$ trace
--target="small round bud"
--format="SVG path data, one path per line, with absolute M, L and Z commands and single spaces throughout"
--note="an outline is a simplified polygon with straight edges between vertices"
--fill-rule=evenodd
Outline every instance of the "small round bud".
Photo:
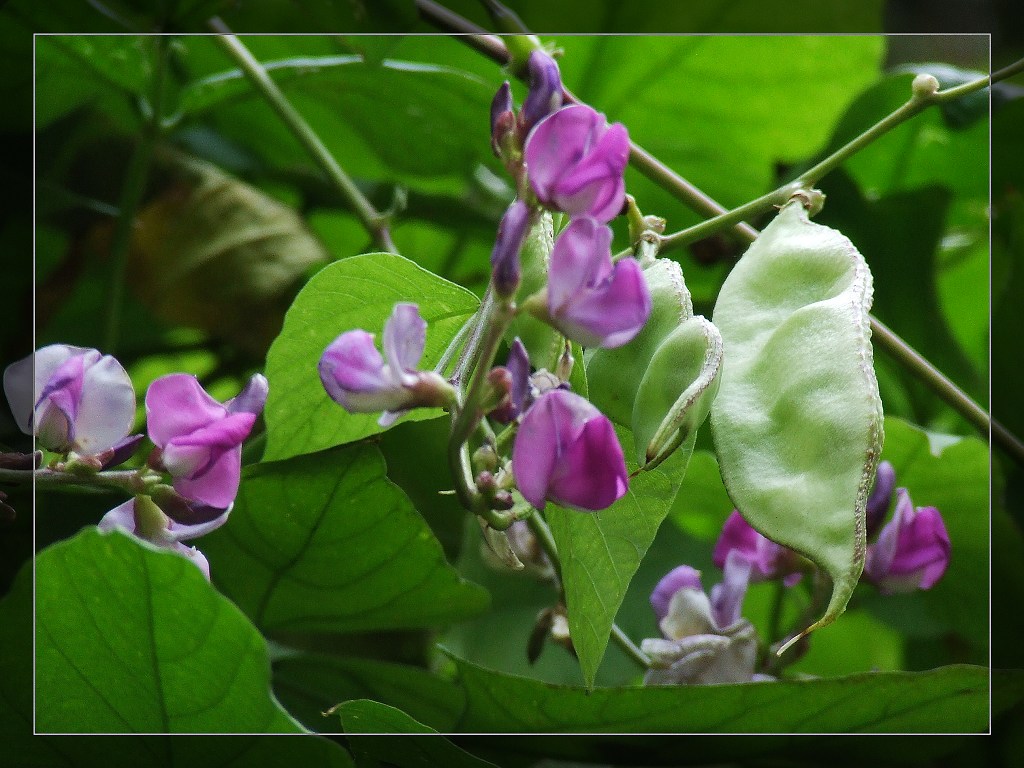
M 498 490 L 496 479 L 492 473 L 488 471 L 482 471 L 477 476 L 475 481 L 478 489 L 486 495 L 491 496 Z
M 472 467 L 478 472 L 488 471 L 493 472 L 497 469 L 498 463 L 498 457 L 492 446 L 484 444 L 473 453 L 472 458 Z
M 940 87 L 939 81 L 931 74 L 923 73 L 916 76 L 912 83 L 912 93 L 915 98 L 920 99 L 924 99 L 930 97 L 939 91 Z

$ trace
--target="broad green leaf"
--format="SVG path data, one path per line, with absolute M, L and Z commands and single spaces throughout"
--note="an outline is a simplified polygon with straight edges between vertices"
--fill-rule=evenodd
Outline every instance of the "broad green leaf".
M 989 722 L 989 669 L 961 664 L 920 673 L 865 673 L 832 679 L 695 686 L 665 686 L 587 689 L 582 687 L 557 686 L 491 671 L 458 659 L 459 683 L 466 691 L 467 707 L 457 729 L 470 732 L 737 733 L 955 733 L 987 731 Z M 1014 670 L 993 675 L 993 693 L 1004 707 L 1024 697 L 1024 674 Z
M 556 41 L 566 52 L 560 61 L 564 82 L 583 100 L 627 127 L 633 140 L 727 207 L 734 207 L 764 193 L 774 182 L 776 162 L 795 162 L 824 147 L 835 119 L 848 107 L 855 95 L 877 78 L 885 40 L 881 37 L 632 37 L 556 37 Z M 693 219 L 669 195 L 633 171 L 627 177 L 627 187 L 645 210 L 669 217 L 670 229 Z
M 832 622 L 842 612 L 860 577 L 865 555 L 865 507 L 882 445 L 882 408 L 872 364 L 868 311 L 871 299 L 871 275 L 862 256 L 840 232 L 811 222 L 799 202 L 791 202 L 778 214 L 733 269 L 722 288 L 713 317 L 725 340 L 725 367 L 718 396 L 712 408 L 712 430 L 723 479 L 733 501 L 749 523 L 766 536 L 805 555 L 832 577 L 833 593 L 824 615 L 805 632 Z
M 438 735 L 437 731 L 420 723 L 399 709 L 372 700 L 357 700 L 344 703 L 337 710 L 347 734 L 407 734 L 406 738 L 399 739 L 382 737 L 362 736 L 351 741 L 358 765 L 369 767 L 382 763 L 409 768 L 435 768 L 440 765 L 449 768 L 496 768 L 495 764 L 476 757 Z M 412 734 L 431 734 L 425 737 Z
M 844 175 L 836 174 L 821 185 L 829 198 L 818 222 L 838 229 L 851 239 L 864 254 L 872 272 L 874 289 L 872 313 L 973 397 L 984 403 L 987 396 L 987 358 L 973 365 L 957 342 L 955 328 L 969 316 L 981 316 L 973 322 L 986 341 L 982 355 L 987 357 L 988 311 L 987 220 L 982 233 L 986 253 L 983 273 L 960 272 L 958 283 L 949 287 L 951 295 L 950 314 L 944 313 L 937 284 L 944 242 L 970 235 L 958 227 L 959 234 L 950 231 L 952 197 L 948 190 L 935 186 L 887 194 L 879 199 L 869 200 Z M 915 377 L 901 371 L 898 376 L 914 394 L 915 411 L 907 416 L 925 424 L 937 406 L 927 407 L 933 396 Z
M 316 366 L 325 348 L 341 333 L 358 328 L 379 335 L 396 302 L 414 302 L 428 324 L 426 348 L 420 367 L 430 369 L 456 334 L 477 308 L 478 300 L 468 291 L 432 274 L 399 255 L 376 253 L 353 257 L 328 265 L 310 280 L 296 298 L 286 316 L 283 329 L 268 353 L 266 371 L 270 388 L 265 414 L 268 436 L 266 460 L 282 459 L 358 440 L 383 431 L 377 424 L 378 414 L 350 414 L 328 397 L 321 383 Z M 405 418 L 417 420 L 441 416 L 440 409 L 415 409 Z
M 896 469 L 898 486 L 907 488 L 915 507 L 932 506 L 940 510 L 951 541 L 950 564 L 943 578 L 930 590 L 905 596 L 879 596 L 871 606 L 895 620 L 902 631 L 912 635 L 917 628 L 900 623 L 900 607 L 893 611 L 883 603 L 893 601 L 897 607 L 913 601 L 923 605 L 925 616 L 919 618 L 917 624 L 931 623 L 936 629 L 956 632 L 963 642 L 973 646 L 971 660 L 987 660 L 989 617 L 989 561 L 990 457 L 987 443 L 974 437 L 952 438 L 953 442 L 944 446 L 933 443 L 928 433 L 898 419 L 887 418 L 885 424 L 886 444 L 882 454 Z
M 108 768 L 136 768 L 141 765 L 169 768 L 188 765 L 197 768 L 225 768 L 253 763 L 283 768 L 297 761 L 327 768 L 348 768 L 353 762 L 342 748 L 326 739 L 309 737 L 298 741 L 281 739 L 273 736 L 234 735 L 229 738 L 192 737 L 179 735 L 169 739 L 160 735 L 109 739 L 76 739 L 73 751 L 69 751 L 66 736 L 33 736 L 33 650 L 32 645 L 33 583 L 31 566 L 22 570 L 12 591 L 0 604 L 0 734 L 6 755 L 16 755 L 21 766 L 104 766 Z M 130 699 L 121 703 L 128 710 L 134 705 Z M 94 652 L 106 651 L 106 646 L 98 646 Z M 205 670 L 195 680 L 203 680 Z
M 299 284 L 313 267 L 326 263 L 331 258 L 321 243 L 311 234 L 297 212 L 254 187 L 220 171 L 216 166 L 186 155 L 172 155 L 163 167 L 171 182 L 136 215 L 128 277 L 141 300 L 156 314 L 170 323 L 200 328 L 245 349 L 261 358 L 281 328 L 284 314 Z
M 384 461 L 375 446 L 363 444 L 337 450 L 254 467 L 245 477 L 229 523 L 202 541 L 217 585 L 264 630 L 351 632 L 362 630 L 432 626 L 483 611 L 489 602 L 486 591 L 462 580 L 445 560 L 442 548 L 402 491 L 386 479 Z
M 932 108 L 898 126 L 864 148 L 844 163 L 844 169 L 857 181 L 866 196 L 879 197 L 889 193 L 940 184 L 963 196 L 987 198 L 989 161 L 987 136 L 989 127 L 987 117 L 962 130 L 956 130 L 947 125 L 940 110 Z M 836 126 L 827 151 L 836 149 L 852 139 L 910 99 L 913 74 L 891 75 L 874 85 L 851 104 Z
M 612 625 L 630 583 L 669 509 L 685 472 L 687 455 L 683 452 L 674 455 L 654 469 L 641 472 L 631 479 L 628 492 L 608 509 L 592 513 L 564 509 L 551 504 L 545 509 L 562 563 L 562 579 L 565 591 L 570 632 L 586 685 L 592 685 L 607 646 Z M 619 432 L 620 442 L 629 444 L 630 436 L 627 430 Z M 627 460 L 627 469 L 636 471 L 637 465 Z
M 451 425 L 442 420 L 437 419 L 428 421 L 408 422 L 387 431 L 380 438 L 379 447 L 387 464 L 388 478 L 402 489 L 443 546 L 447 558 L 454 562 L 462 546 L 468 514 L 453 494 L 443 492 L 452 489 L 451 471 L 447 459 L 447 448 Z
M 293 56 L 277 60 L 260 59 L 289 100 L 345 170 L 354 177 L 379 178 L 437 189 L 450 186 L 453 179 L 468 179 L 480 163 L 499 173 L 501 167 L 491 152 L 487 127 L 487 109 L 502 78 L 499 67 L 494 66 L 488 79 L 438 62 L 438 56 L 422 63 L 388 59 L 373 64 L 353 55 L 308 55 L 308 47 L 297 37 Z M 237 69 L 224 69 L 201 79 L 183 94 L 183 107 L 195 117 L 209 117 L 220 134 L 255 153 L 269 165 L 277 167 L 308 167 L 313 162 L 300 143 Z M 202 62 L 213 57 L 202 51 L 217 47 L 213 42 L 195 38 L 186 44 Z M 230 67 L 232 62 L 220 51 L 220 67 Z
M 615 0 L 598 0 L 588 3 L 586 15 L 571 5 L 538 0 L 509 0 L 503 4 L 518 14 L 528 28 L 539 31 L 574 33 L 589 32 L 608 33 L 641 32 L 660 34 L 675 32 L 695 33 L 780 32 L 882 32 L 882 2 L 876 0 L 855 4 L 824 3 L 801 7 L 780 6 L 767 15 L 763 5 L 755 0 L 720 0 L 708 3 L 666 3 L 650 0 L 625 5 Z M 499 31 L 480 3 L 473 0 L 447 0 L 446 5 L 490 30 Z
M 360 658 L 345 658 L 316 654 L 303 654 L 284 658 L 274 664 L 274 690 L 283 704 L 309 728 L 320 731 L 334 729 L 323 713 L 341 702 L 369 698 L 400 709 L 428 727 L 443 732 L 450 731 L 464 708 L 464 694 L 459 687 L 421 668 Z
M 130 130 L 137 126 L 140 116 L 132 101 L 148 91 L 152 68 L 152 47 L 154 38 L 123 36 L 41 35 L 36 38 L 35 60 L 36 66 L 36 99 L 34 112 L 36 129 L 43 129 L 74 110 L 87 105 L 95 106 L 109 120 Z M 66 87 L 67 81 L 74 79 L 75 88 Z
M 216 592 L 194 565 L 179 555 L 154 549 L 118 532 L 106 535 L 89 528 L 73 538 L 52 546 L 38 555 L 36 562 L 36 728 L 43 732 L 114 733 L 208 732 L 291 733 L 303 731 L 271 697 L 267 653 L 262 637 L 231 602 Z

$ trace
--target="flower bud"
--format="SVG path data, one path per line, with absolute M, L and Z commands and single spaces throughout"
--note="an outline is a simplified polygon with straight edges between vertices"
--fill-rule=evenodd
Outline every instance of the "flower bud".
M 495 245 L 491 253 L 492 283 L 497 294 L 504 297 L 512 297 L 518 288 L 521 278 L 520 251 L 530 227 L 530 209 L 521 199 L 516 199 L 506 211 L 499 225 Z
M 150 438 L 159 451 L 158 462 L 172 475 L 174 490 L 187 499 L 218 508 L 228 508 L 233 501 L 239 487 L 241 464 L 241 445 L 251 430 L 258 413 L 243 409 L 234 410 L 218 402 L 208 395 L 193 375 L 171 374 L 158 379 L 151 384 L 146 396 L 147 425 Z M 263 407 L 259 397 L 251 397 L 253 391 L 266 393 L 265 380 L 257 373 L 243 392 L 243 405 L 250 408 Z
M 42 464 L 43 454 L 39 450 L 32 453 L 11 452 L 7 453 L 0 453 L 0 469 L 27 470 L 38 469 Z
M 877 468 L 874 486 L 866 504 L 866 525 L 867 535 L 871 536 L 881 525 L 889 510 L 895 485 L 896 475 L 893 465 L 887 461 L 881 461 Z
M 529 54 L 528 67 L 530 78 L 530 87 L 519 117 L 524 136 L 542 119 L 560 108 L 563 100 L 562 85 L 558 65 L 552 57 L 542 50 L 538 49 Z
M 627 473 L 622 451 L 611 423 L 585 399 L 569 391 L 556 389 L 544 394 L 534 403 L 523 418 L 514 443 L 512 461 L 516 482 L 524 498 L 537 508 L 542 510 L 547 500 L 572 508 L 595 511 L 608 507 L 627 491 Z
M 99 469 L 109 469 L 119 466 L 132 457 L 144 439 L 144 435 L 140 433 L 135 435 L 128 436 L 109 449 L 100 453 L 96 457 L 99 462 Z
M 84 455 L 93 455 L 109 449 L 128 435 L 135 417 L 135 393 L 129 376 L 117 360 L 94 349 L 57 344 L 42 348 L 35 353 L 7 367 L 4 374 L 4 388 L 16 422 L 25 434 L 34 434 L 42 447 L 62 453 L 72 451 Z
M 521 340 L 517 337 L 512 342 L 505 368 L 510 376 L 509 402 L 506 406 L 495 411 L 492 416 L 501 423 L 509 423 L 527 409 L 532 401 L 530 390 L 530 363 L 527 351 Z
M 907 489 L 897 489 L 897 501 L 893 519 L 883 527 L 876 541 L 868 547 L 864 571 L 867 580 L 875 584 L 883 594 L 907 593 L 917 589 L 928 590 L 940 580 L 948 567 L 951 545 L 941 514 L 933 507 L 914 508 Z
M 915 98 L 929 98 L 940 90 L 940 84 L 937 78 L 930 74 L 924 73 L 917 75 L 912 82 L 912 93 Z
M 628 343 L 643 327 L 651 312 L 651 298 L 639 264 L 633 258 L 623 258 L 613 265 L 610 248 L 612 236 L 611 229 L 588 216 L 575 220 L 562 232 L 555 243 L 549 268 L 547 294 L 547 310 L 551 323 L 565 335 L 586 347 L 614 348 Z
M 513 135 L 515 128 L 515 120 L 514 107 L 509 82 L 505 81 L 497 91 L 492 101 L 490 109 L 491 144 L 495 156 L 500 157 L 508 137 Z
M 537 123 L 526 139 L 525 156 L 530 184 L 540 201 L 547 207 L 568 213 L 571 217 L 590 216 L 605 224 L 619 214 L 623 207 L 625 198 L 624 171 L 630 151 L 628 134 L 625 127 L 619 123 L 608 126 L 604 116 L 586 105 L 573 105 L 561 108 Z

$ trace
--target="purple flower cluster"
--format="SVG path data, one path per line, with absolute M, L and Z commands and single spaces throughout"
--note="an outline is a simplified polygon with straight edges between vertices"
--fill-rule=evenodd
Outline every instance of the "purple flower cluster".
M 639 264 L 632 258 L 612 260 L 609 222 L 624 208 L 624 171 L 629 154 L 629 138 L 622 124 L 608 125 L 604 116 L 583 105 L 563 106 L 563 90 L 556 62 L 544 51 L 534 51 L 529 60 L 531 91 L 517 114 L 507 82 L 496 93 L 490 111 L 492 147 L 516 179 L 520 194 L 501 218 L 491 256 L 493 295 L 512 312 L 521 277 L 520 250 L 544 208 L 569 214 L 570 220 L 551 251 L 547 287 L 524 302 L 524 307 L 574 341 L 588 347 L 615 347 L 628 343 L 642 329 L 651 311 L 651 298 Z M 570 391 L 564 380 L 542 369 L 532 374 L 525 347 L 515 340 L 507 365 L 487 372 L 487 393 L 468 405 L 462 404 L 454 387 L 437 372 L 417 370 L 425 344 L 426 325 L 414 304 L 398 304 L 384 328 L 383 356 L 376 349 L 373 334 L 360 329 L 343 332 L 325 350 L 318 365 L 321 381 L 329 396 L 351 413 L 384 412 L 379 425 L 388 426 L 406 409 L 428 406 L 480 410 L 474 417 L 491 418 L 516 430 L 510 462 L 479 470 L 476 489 L 498 510 L 515 503 L 508 494 L 513 481 L 524 499 L 538 509 L 548 501 L 582 510 L 606 509 L 627 491 L 628 478 L 622 450 L 610 421 L 584 398 Z
M 226 522 L 240 483 L 241 447 L 265 403 L 268 387 L 265 377 L 256 373 L 238 396 L 221 405 L 208 395 L 193 375 L 171 374 L 152 382 L 145 397 L 148 434 L 155 447 L 149 458 L 149 469 L 169 474 L 172 486 L 149 483 L 147 490 L 107 513 L 98 526 L 103 530 L 119 528 L 160 547 L 188 556 L 209 577 L 209 566 L 201 553 L 180 543 L 213 530 Z M 129 375 L 115 358 L 91 349 L 58 344 L 45 347 L 5 369 L 4 390 L 20 429 L 35 437 L 40 447 L 68 457 L 77 466 L 95 471 L 118 466 L 132 457 L 144 436 L 130 434 L 136 411 L 136 397 Z
M 519 250 L 535 219 L 536 205 L 569 215 L 570 223 L 556 240 L 549 267 L 543 318 L 569 338 L 585 346 L 616 347 L 629 342 L 641 330 L 651 311 L 651 299 L 639 265 L 632 257 L 612 262 L 611 249 L 612 231 L 606 224 L 623 210 L 625 202 L 624 172 L 630 149 L 628 134 L 623 124 L 608 125 L 605 116 L 585 105 L 562 106 L 562 88 L 557 65 L 549 55 L 539 50 L 530 55 L 531 88 L 517 118 L 507 82 L 492 102 L 492 144 L 519 183 L 520 195 L 503 217 L 492 256 L 493 284 L 499 295 L 514 296 L 520 277 Z
M 741 605 L 749 584 L 780 578 L 787 587 L 795 585 L 812 565 L 791 550 L 756 532 L 735 509 L 728 517 L 713 552 L 714 565 L 723 569 L 723 582 L 712 589 L 710 599 L 702 590 L 699 573 L 688 565 L 678 566 L 660 580 L 649 598 L 664 639 L 644 640 L 644 648 L 656 663 L 644 682 L 674 684 L 758 679 L 753 670 L 754 655 L 744 643 L 757 640 L 745 632 L 750 623 L 741 618 Z M 863 578 L 884 594 L 930 589 L 941 579 L 949 563 L 950 543 L 941 515 L 934 507 L 914 508 L 906 488 L 896 490 L 897 502 L 892 521 L 882 525 L 892 501 L 897 476 L 892 464 L 882 461 L 866 509 L 868 535 L 872 540 L 868 547 Z M 745 625 L 743 633 L 733 631 L 738 622 Z

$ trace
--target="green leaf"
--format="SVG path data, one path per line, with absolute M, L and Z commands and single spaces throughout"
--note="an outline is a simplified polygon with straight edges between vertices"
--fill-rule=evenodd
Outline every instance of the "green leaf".
M 835 119 L 847 108 L 855 95 L 877 78 L 883 47 L 882 37 L 645 37 L 559 37 L 558 44 L 567 51 L 560 61 L 564 82 L 583 100 L 627 127 L 632 138 L 659 159 L 730 209 L 762 194 L 772 186 L 777 162 L 795 162 L 824 147 Z M 645 177 L 630 172 L 626 187 L 649 212 L 678 212 L 679 204 Z M 672 218 L 671 226 L 685 223 Z
M 613 622 L 631 581 L 669 510 L 685 471 L 688 456 L 683 453 L 673 455 L 655 469 L 641 472 L 631 479 L 627 493 L 610 507 L 599 512 L 587 513 L 560 508 L 551 503 L 545 510 L 560 555 L 570 631 L 586 685 L 592 685 L 607 646 Z M 629 431 L 621 430 L 619 436 L 620 442 L 629 443 Z M 632 472 L 637 466 L 627 460 L 627 468 Z
M 749 524 L 766 536 L 805 555 L 831 576 L 834 591 L 824 615 L 805 632 L 832 622 L 842 612 L 860 577 L 865 555 L 865 507 L 882 445 L 882 407 L 872 365 L 868 311 L 871 297 L 871 275 L 861 255 L 840 232 L 810 222 L 801 204 L 794 202 L 783 208 L 733 269 L 722 288 L 713 317 L 724 338 L 726 363 L 718 396 L 712 408 L 712 430 L 723 479 L 731 497 Z
M 483 589 L 462 580 L 446 561 L 441 546 L 403 492 L 386 479 L 384 462 L 376 447 L 364 444 L 282 462 L 257 465 L 245 477 L 229 523 L 202 541 L 218 586 L 264 630 L 351 632 L 359 630 L 432 626 L 486 610 L 489 598 Z
M 469 177 L 480 163 L 501 170 L 490 148 L 486 127 L 488 106 L 502 78 L 498 67 L 493 67 L 490 80 L 444 64 L 386 59 L 376 64 L 363 61 L 360 56 L 310 56 L 302 37 L 286 47 L 296 54 L 287 58 L 262 61 L 285 95 L 346 171 L 355 177 L 382 178 L 435 188 Z M 308 153 L 237 69 L 219 71 L 200 80 L 183 92 L 183 107 L 194 117 L 209 115 L 218 132 L 254 152 L 271 167 L 311 166 Z M 202 60 L 214 42 L 194 38 L 184 44 Z M 222 52 L 219 56 L 222 66 L 226 61 Z
M 7 755 L 18 755 L 19 766 L 103 766 L 107 768 L 136 768 L 141 765 L 165 767 L 224 768 L 252 761 L 262 766 L 292 766 L 293 761 L 330 768 L 349 768 L 353 763 L 344 749 L 326 739 L 309 737 L 299 740 L 285 740 L 272 736 L 234 735 L 229 738 L 192 737 L 179 735 L 169 739 L 159 735 L 114 739 L 76 739 L 72 751 L 65 736 L 33 736 L 33 580 L 31 567 L 26 567 L 20 573 L 12 592 L 0 603 L 0 735 Z M 134 705 L 129 698 L 122 703 L 126 710 Z M 206 670 L 195 679 L 202 682 Z
M 932 108 L 898 126 L 858 152 L 844 163 L 844 168 L 858 183 L 865 195 L 872 199 L 890 193 L 936 184 L 944 185 L 959 195 L 988 199 L 988 119 L 982 119 L 963 130 L 954 130 L 947 125 L 940 110 Z M 855 101 L 837 124 L 829 145 L 829 152 L 843 145 L 904 103 L 910 97 L 913 74 L 892 75 L 874 85 Z
M 359 700 L 344 703 L 337 710 L 347 734 L 433 734 L 427 738 L 411 736 L 403 739 L 363 737 L 352 740 L 353 750 L 360 765 L 377 767 L 381 762 L 406 768 L 435 768 L 440 765 L 449 768 L 496 768 L 494 764 L 476 757 L 443 738 L 438 736 L 436 731 L 418 722 L 401 710 L 375 701 Z
M 923 604 L 932 623 L 956 632 L 963 641 L 973 646 L 972 661 L 982 662 L 987 659 L 989 614 L 989 500 L 990 456 L 987 444 L 976 438 L 951 438 L 954 442 L 944 445 L 934 442 L 934 436 L 898 419 L 887 418 L 885 423 L 886 443 L 881 457 L 891 462 L 896 470 L 897 486 L 908 488 L 914 507 L 933 506 L 941 512 L 951 543 L 950 563 L 945 575 L 930 591 L 904 596 L 879 596 L 871 605 L 899 621 L 902 612 L 899 605 L 913 601 Z M 904 632 L 913 633 L 915 628 L 898 625 Z M 895 603 L 895 610 L 881 604 L 885 602 Z
M 602 32 L 607 33 L 644 32 L 663 35 L 670 32 L 701 33 L 767 33 L 882 32 L 882 3 L 878 0 L 854 4 L 824 3 L 798 7 L 780 6 L 766 15 L 763 4 L 755 0 L 721 0 L 705 3 L 665 3 L 658 0 L 644 0 L 626 5 L 616 0 L 593 0 L 587 4 L 587 14 L 582 14 L 572 5 L 539 0 L 509 0 L 503 4 L 517 13 L 530 29 L 565 33 Z M 445 5 L 488 29 L 495 29 L 493 21 L 479 3 L 472 0 L 448 0 Z
M 115 733 L 205 732 L 284 733 L 303 731 L 270 696 L 268 659 L 264 641 L 234 605 L 216 592 L 194 565 L 179 555 L 154 549 L 119 532 L 105 535 L 89 528 L 71 539 L 49 547 L 36 559 L 36 727 L 42 732 Z
M 889 194 L 877 200 L 867 200 L 845 175 L 829 177 L 823 187 L 829 198 L 818 222 L 837 228 L 853 241 L 869 263 L 873 277 L 873 314 L 946 375 L 983 403 L 987 395 L 987 359 L 975 369 L 957 342 L 953 329 L 974 312 L 982 316 L 983 334 L 987 342 L 988 318 L 987 223 L 984 238 L 986 245 L 985 267 L 982 274 L 962 274 L 952 290 L 955 298 L 949 323 L 941 306 L 937 280 L 944 239 L 949 239 L 950 197 L 948 190 L 935 186 Z M 924 407 L 934 396 L 914 377 L 901 371 L 900 377 L 915 395 L 913 418 L 923 423 L 934 409 Z
M 464 693 L 459 687 L 421 668 L 360 658 L 342 658 L 317 654 L 305 654 L 283 658 L 274 664 L 274 689 L 280 700 L 293 714 L 314 730 L 325 730 L 326 723 L 323 713 L 340 702 L 368 698 L 399 708 L 426 726 L 444 732 L 449 732 L 464 709 Z
M 317 365 L 325 348 L 341 333 L 358 328 L 379 335 L 396 302 L 413 302 L 428 325 L 426 348 L 420 367 L 427 370 L 436 363 L 446 346 L 479 305 L 474 294 L 427 271 L 399 255 L 376 253 L 348 258 L 325 267 L 306 284 L 287 313 L 283 329 L 268 353 L 266 371 L 270 387 L 265 413 L 268 437 L 265 459 L 274 460 L 310 453 L 379 433 L 378 414 L 350 414 L 328 397 L 319 379 Z M 440 409 L 415 409 L 406 418 L 414 421 L 442 416 Z
M 467 709 L 458 726 L 461 732 L 739 733 L 824 733 L 986 732 L 989 721 L 989 669 L 962 664 L 919 673 L 865 673 L 834 679 L 671 687 L 587 688 L 552 685 L 487 670 L 458 659 L 459 683 L 466 689 Z M 1018 702 L 1024 693 L 1024 673 L 1015 670 L 994 675 L 993 693 Z

